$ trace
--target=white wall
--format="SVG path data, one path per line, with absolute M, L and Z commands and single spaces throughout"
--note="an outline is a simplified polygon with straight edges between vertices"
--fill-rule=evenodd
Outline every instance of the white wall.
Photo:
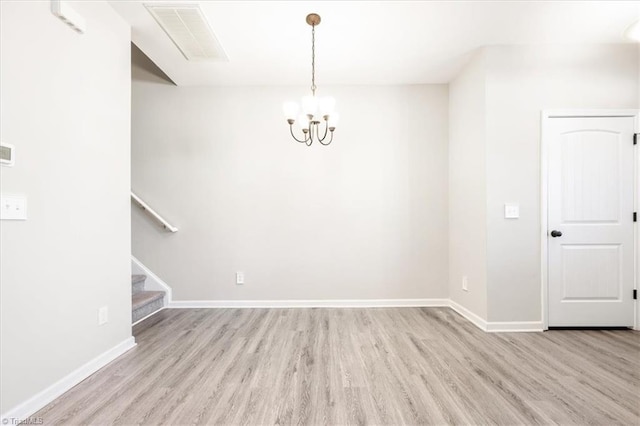
M 620 45 L 543 47 L 539 48 L 511 47 L 492 47 L 487 49 L 487 206 L 488 266 L 488 321 L 541 321 L 540 226 L 540 112 L 544 109 L 568 109 L 635 108 L 637 104 L 638 82 L 638 61 L 636 48 L 633 44 Z M 518 203 L 520 207 L 520 220 L 504 220 L 504 203 Z
M 487 278 L 486 175 L 486 67 L 485 52 L 481 49 L 474 56 L 471 61 L 450 84 L 449 103 L 449 273 L 449 295 L 452 300 L 485 320 L 487 319 Z M 467 276 L 467 291 L 462 290 L 462 277 Z
M 14 168 L 0 167 L 1 193 L 25 194 L 28 198 L 28 221 L 0 221 L 1 359 L 1 412 L 5 413 L 104 352 L 131 337 L 130 274 L 130 209 L 129 205 L 130 165 L 130 29 L 105 2 L 74 3 L 73 7 L 87 20 L 87 34 L 78 35 L 50 13 L 50 2 L 4 2 L 0 4 L 1 139 L 16 146 L 16 163 Z M 102 306 L 109 306 L 109 323 L 97 326 L 97 309 Z
M 638 50 L 633 44 L 591 46 L 485 47 L 450 85 L 450 292 L 452 299 L 489 322 L 541 321 L 540 184 L 540 116 L 543 109 L 614 109 L 635 108 L 638 104 Z M 486 272 L 486 288 L 469 274 L 469 294 L 460 290 L 461 275 L 471 273 L 483 280 L 482 272 Z M 520 207 L 520 219 L 504 219 L 504 203 L 517 203 Z
M 245 300 L 446 298 L 448 269 L 447 226 L 448 217 L 447 176 L 448 86 L 321 87 L 323 93 L 335 96 L 342 119 L 332 145 L 306 147 L 293 141 L 281 112 L 282 102 L 305 95 L 307 88 L 275 87 L 182 88 L 146 81 L 133 81 L 132 188 L 155 209 L 181 230 L 175 234 L 165 233 L 137 208 L 132 208 L 133 254 L 172 287 L 174 300 Z M 235 271 L 245 271 L 246 285 L 235 286 Z

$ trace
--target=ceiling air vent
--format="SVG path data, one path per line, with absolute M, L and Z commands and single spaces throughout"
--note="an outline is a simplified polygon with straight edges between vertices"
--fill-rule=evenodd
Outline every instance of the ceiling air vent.
M 145 4 L 147 9 L 185 57 L 189 61 L 216 60 L 228 61 L 226 55 L 199 6 L 195 4 L 189 5 Z

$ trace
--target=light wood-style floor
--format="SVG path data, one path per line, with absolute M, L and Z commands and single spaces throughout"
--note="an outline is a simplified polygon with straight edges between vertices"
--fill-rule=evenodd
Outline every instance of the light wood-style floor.
M 386 309 L 205 309 L 164 310 L 134 328 L 138 346 L 34 415 L 48 424 L 486 424 L 559 424 L 640 425 L 640 333 L 626 330 L 606 331 L 551 331 L 543 333 L 486 334 L 448 308 L 392 308 Z

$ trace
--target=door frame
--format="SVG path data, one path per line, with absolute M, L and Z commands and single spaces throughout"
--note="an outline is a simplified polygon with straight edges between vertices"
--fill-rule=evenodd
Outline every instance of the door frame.
M 640 109 L 591 109 L 587 110 L 579 109 L 555 109 L 553 110 L 542 110 L 541 115 L 540 171 L 541 183 L 540 201 L 541 205 L 540 217 L 541 221 L 540 235 L 541 251 L 541 314 L 543 330 L 548 330 L 548 240 L 547 234 L 548 222 L 548 148 L 549 141 L 548 130 L 550 119 L 556 118 L 605 117 L 630 117 L 634 119 L 634 133 L 640 133 Z M 640 145 L 636 145 L 634 159 L 634 180 L 633 184 L 634 192 L 634 211 L 639 211 L 640 203 L 638 192 L 640 188 Z M 633 288 L 638 290 L 638 267 L 640 263 L 640 256 L 638 223 L 634 223 L 634 265 Z M 640 330 L 640 298 L 634 302 L 634 330 Z

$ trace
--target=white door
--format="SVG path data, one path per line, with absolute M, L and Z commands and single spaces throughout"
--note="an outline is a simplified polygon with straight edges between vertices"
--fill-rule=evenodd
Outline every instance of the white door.
M 633 326 L 634 248 L 633 200 L 634 196 L 634 117 L 561 117 L 549 118 L 545 129 L 548 149 L 548 326 Z

